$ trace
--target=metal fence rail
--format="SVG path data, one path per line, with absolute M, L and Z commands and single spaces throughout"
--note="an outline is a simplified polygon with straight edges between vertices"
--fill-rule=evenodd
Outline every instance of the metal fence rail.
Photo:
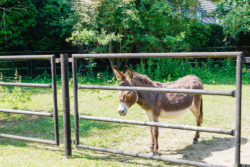
M 234 97 L 235 93 L 235 90 L 231 91 L 226 91 L 212 90 L 208 90 L 190 89 L 175 89 L 159 88 L 143 87 L 117 86 L 112 86 L 94 85 L 84 85 L 78 84 L 78 89 L 92 89 L 111 90 L 116 90 L 131 91 L 148 92 L 167 93 L 182 93 L 191 94 L 210 95 L 215 95 L 226 96 L 230 96 Z
M 161 161 L 176 163 L 188 165 L 203 167 L 224 167 L 226 166 L 215 165 L 202 162 L 193 161 L 181 159 L 176 159 L 160 156 L 146 154 L 140 153 L 136 153 L 120 150 L 112 149 L 108 148 L 98 147 L 91 146 L 79 144 L 80 145 L 76 145 L 77 148 L 89 149 L 90 150 L 106 152 L 110 153 L 123 155 L 136 157 L 140 158 L 156 160 Z
M 35 87 L 48 88 L 52 88 L 52 84 L 48 84 L 34 83 L 16 83 L 4 82 L 0 82 L 0 86 L 12 86 L 27 87 Z
M 225 129 L 211 128 L 194 126 L 186 125 L 179 125 L 167 124 L 155 122 L 147 122 L 131 120 L 116 119 L 110 118 L 98 117 L 82 115 L 79 115 L 79 119 L 82 119 L 96 121 L 110 122 L 115 123 L 119 123 L 135 125 L 148 126 L 153 126 L 165 128 L 174 129 L 186 130 L 193 131 L 207 132 L 211 133 L 215 133 L 231 135 L 233 136 L 234 134 L 234 129 Z
M 10 113 L 17 114 L 22 114 L 31 115 L 42 116 L 49 117 L 53 117 L 53 113 L 41 112 L 28 111 L 24 110 L 20 110 L 6 109 L 0 109 L 0 112 Z
M 242 52 L 191 52 L 187 53 L 129 53 L 107 54 L 72 54 L 72 71 L 73 75 L 74 97 L 74 112 L 75 134 L 75 141 L 76 147 L 94 150 L 126 155 L 139 157 L 144 158 L 185 164 L 199 166 L 216 166 L 216 165 L 201 163 L 203 162 L 198 162 L 186 160 L 175 160 L 168 158 L 150 156 L 146 155 L 142 155 L 138 153 L 129 153 L 124 151 L 114 150 L 106 148 L 95 147 L 91 146 L 81 145 L 79 139 L 79 119 L 85 119 L 99 121 L 105 121 L 117 123 L 122 123 L 138 125 L 147 126 L 156 126 L 168 128 L 172 128 L 184 130 L 191 130 L 198 131 L 202 130 L 207 132 L 216 133 L 235 135 L 235 166 L 240 167 L 240 149 L 241 127 L 241 101 L 242 67 Z M 169 125 L 155 124 L 151 122 L 143 122 L 128 120 L 121 120 L 105 118 L 97 117 L 92 117 L 84 115 L 79 115 L 78 110 L 78 89 L 92 89 L 115 90 L 126 90 L 147 91 L 151 92 L 151 91 L 163 93 L 163 92 L 174 93 L 200 94 L 213 95 L 219 95 L 236 97 L 236 112 L 235 129 L 227 130 L 215 129 L 211 129 L 204 127 L 201 128 L 187 127 L 183 125 Z M 93 85 L 79 85 L 77 81 L 77 60 L 87 58 L 149 58 L 229 58 L 236 58 L 237 63 L 236 64 L 236 91 L 221 91 L 201 90 L 165 89 L 152 88 L 128 87 L 109 86 Z
M 42 59 L 49 60 L 51 64 L 51 72 L 52 82 L 51 84 L 33 83 L 22 83 L 4 82 L 0 82 L 0 86 L 9 86 L 30 87 L 51 88 L 53 92 L 53 113 L 42 112 L 38 112 L 21 110 L 4 109 L 0 109 L 0 112 L 10 113 L 15 114 L 19 114 L 32 115 L 50 117 L 54 119 L 54 132 L 55 140 L 53 141 L 49 140 L 39 139 L 21 136 L 12 135 L 8 134 L 0 134 L 0 137 L 13 139 L 26 141 L 43 143 L 48 144 L 59 145 L 59 136 L 58 119 L 57 98 L 56 77 L 56 71 L 55 56 L 53 55 L 21 55 L 19 56 L 0 56 L 0 61 L 3 60 L 38 60 Z
M 40 60 L 44 59 L 46 60 L 50 59 L 54 57 L 54 55 L 13 55 L 11 56 L 0 56 L 0 60 L 35 60 L 39 59 Z
M 56 141 L 47 140 L 34 138 L 21 136 L 6 134 L 0 134 L 0 137 L 12 139 L 25 141 L 34 142 L 41 143 L 45 144 L 58 145 L 56 142 Z
M 243 53 L 241 52 L 184 52 L 182 53 L 119 53 L 101 54 L 73 54 L 72 57 L 77 59 L 88 58 L 130 58 L 227 58 L 232 57 L 232 58 L 236 57 L 241 54 Z

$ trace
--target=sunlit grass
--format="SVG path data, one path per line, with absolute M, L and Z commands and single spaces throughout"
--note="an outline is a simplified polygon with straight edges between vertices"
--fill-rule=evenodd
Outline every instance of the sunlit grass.
M 61 166 L 63 167 L 76 166 L 161 166 L 167 163 L 139 159 L 104 153 L 97 153 L 90 151 L 79 149 L 73 149 L 73 155 L 71 159 L 65 159 L 63 145 L 56 147 L 0 138 L 0 166 L 8 167 L 21 166 L 43 167 L 46 166 Z M 80 143 L 102 147 L 108 147 L 136 152 L 149 153 L 148 148 L 150 144 L 150 135 L 148 127 L 133 126 L 129 125 L 80 120 Z M 118 95 L 116 91 L 92 90 L 79 90 L 79 113 L 94 116 L 98 116 L 123 119 L 146 121 L 146 117 L 138 105 L 133 106 L 128 112 L 126 117 L 120 117 L 116 110 L 118 103 Z M 41 118 L 41 117 L 6 114 L 0 113 L 0 133 L 4 133 L 20 135 L 52 140 L 54 139 L 53 128 L 53 120 L 50 118 Z M 201 151 L 195 146 L 191 145 L 194 132 L 161 129 L 159 138 L 160 148 L 160 153 L 167 156 L 205 161 L 205 156 L 198 155 L 197 151 Z M 204 110 L 204 122 L 201 126 L 231 129 L 234 128 L 235 108 L 235 99 L 231 97 L 211 96 L 203 96 Z M 10 108 L 30 110 L 52 112 L 53 108 L 52 99 L 52 90 L 32 89 L 25 88 L 25 91 L 30 91 L 30 100 L 24 103 L 18 102 L 14 104 L 0 103 L 0 108 Z M 250 130 L 249 125 L 250 119 L 249 114 L 250 102 L 250 85 L 243 85 L 242 136 L 245 144 L 250 138 Z M 232 146 L 233 139 L 229 136 L 206 133 L 201 133 L 200 145 L 207 149 L 210 147 L 216 148 L 219 143 L 223 143 L 230 148 L 234 147 Z M 191 112 L 190 112 L 177 119 L 161 120 L 163 122 L 173 124 L 178 124 L 195 125 L 195 120 Z M 60 135 L 60 141 L 63 141 L 63 133 L 61 101 L 61 90 L 59 87 L 58 92 Z M 210 90 L 233 90 L 236 86 L 226 85 L 205 85 L 205 89 Z M 73 100 L 72 87 L 71 89 L 70 95 L 71 103 L 71 115 L 72 139 L 74 140 Z

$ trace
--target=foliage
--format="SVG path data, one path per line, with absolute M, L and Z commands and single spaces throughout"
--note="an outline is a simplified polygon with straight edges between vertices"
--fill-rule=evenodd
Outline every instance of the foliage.
M 216 46 L 216 47 L 225 45 L 224 44 L 224 41 L 223 43 L 224 37 L 222 27 L 218 25 L 214 24 L 205 24 L 195 21 L 193 21 L 188 27 L 187 33 L 186 33 L 185 37 L 185 41 L 189 44 L 190 48 L 194 48 L 211 47 Z
M 218 4 L 215 12 L 217 17 L 219 18 L 224 29 L 224 31 L 225 33 L 230 35 L 234 38 L 238 37 L 241 34 L 248 34 L 250 31 L 250 18 L 249 1 L 247 0 L 225 0 Z
M 92 49 L 97 47 L 97 50 L 101 50 L 103 52 L 108 52 L 108 47 L 103 48 L 104 46 L 108 46 L 111 42 L 116 42 L 120 43 L 122 39 L 123 35 L 122 31 L 128 31 L 133 24 L 136 28 L 140 20 L 138 18 L 138 13 L 135 7 L 135 3 L 131 0 L 123 1 L 118 1 L 104 0 L 102 1 L 82 1 L 82 5 L 77 5 L 76 8 L 77 14 L 81 16 L 78 23 L 74 28 L 75 30 L 72 35 L 70 39 L 75 45 L 92 45 Z M 89 2 L 88 4 L 85 2 Z
M 36 23 L 35 16 L 37 12 L 34 5 L 31 1 L 31 0 L 22 1 L 10 0 L 0 0 L 0 17 L 1 21 L 0 26 L 0 51 L 5 50 L 9 48 L 13 48 L 17 46 L 20 46 L 25 45 L 25 40 L 22 35 L 23 35 L 23 32 L 27 31 L 30 27 L 34 27 Z
M 30 94 L 26 92 L 26 93 L 21 89 L 23 88 L 18 87 L 12 88 L 8 88 L 0 87 L 0 102 L 3 103 L 9 104 L 9 103 L 13 105 L 17 105 L 19 103 L 24 103 L 30 100 Z
M 43 83 L 51 83 L 52 82 L 51 75 L 49 75 L 46 71 L 40 75 L 36 76 L 35 78 L 31 80 L 32 82 Z
M 64 50 L 69 47 L 67 43 L 65 41 L 66 38 L 70 36 L 72 28 L 71 24 L 74 24 L 73 13 L 71 10 L 71 0 L 64 1 L 54 0 L 45 0 L 47 1 L 32 0 L 36 8 L 38 15 L 36 15 L 37 25 L 29 31 L 29 35 L 31 31 L 31 38 L 28 38 L 30 44 L 33 49 L 40 50 Z M 29 37 L 27 33 L 27 37 Z
M 88 45 L 90 52 L 150 52 L 173 51 L 177 45 L 185 47 L 183 41 L 185 34 L 186 26 L 190 19 L 185 18 L 173 4 L 181 6 L 190 5 L 194 8 L 198 3 L 187 1 L 183 2 L 175 1 L 170 2 L 168 1 L 155 1 L 143 0 L 139 1 L 129 0 L 118 0 L 114 1 L 110 0 L 96 1 L 91 0 L 89 1 L 81 1 L 81 5 L 77 4 L 76 8 L 77 14 L 79 17 L 78 23 L 74 27 L 74 31 L 68 41 L 72 41 L 73 44 L 79 46 Z
M 0 102 L 6 104 L 11 104 L 15 106 L 18 106 L 16 105 L 24 103 L 30 100 L 30 95 L 29 93 L 24 91 L 23 88 L 19 87 L 10 87 L 0 86 Z M 17 70 L 16 69 L 14 76 L 14 80 L 11 81 L 13 82 L 22 82 L 22 77 L 19 75 Z M 0 77 L 0 81 L 4 80 L 3 74 L 1 72 Z
M 0 102 L 4 103 L 9 104 L 9 103 L 16 106 L 20 103 L 24 103 L 30 100 L 30 94 L 27 92 L 23 91 L 23 89 L 19 87 L 4 87 L 0 86 Z M 22 77 L 18 75 L 17 69 L 14 76 L 14 80 L 11 82 L 22 82 Z M 3 76 L 1 76 L 0 79 L 1 81 L 3 78 Z
M 144 74 L 148 76 L 153 80 L 163 82 L 167 82 L 174 81 L 186 75 L 195 75 L 201 78 L 202 82 L 205 84 L 235 84 L 235 61 L 229 58 L 221 59 L 160 59 L 154 58 L 156 59 L 142 59 L 138 62 L 135 63 L 129 62 L 130 68 L 134 71 Z M 84 71 L 84 73 L 78 72 L 78 79 L 79 83 L 86 84 L 86 83 L 95 84 L 105 84 L 103 85 L 112 84 L 110 85 L 120 83 L 116 79 L 113 73 L 108 70 L 101 72 L 97 70 L 98 64 L 97 65 L 92 72 L 88 70 Z M 244 77 L 243 84 L 250 84 L 250 73 L 246 66 L 243 66 L 243 79 Z M 122 68 L 119 70 L 123 71 Z M 71 83 L 72 86 L 72 80 Z
M 192 74 L 197 76 L 201 78 L 204 82 L 204 83 L 211 84 L 217 82 L 216 80 L 221 76 L 235 76 L 235 66 L 234 62 L 230 59 L 225 59 L 219 62 L 214 61 L 213 59 L 209 59 L 201 61 L 194 60 L 192 61 L 185 60 L 179 59 L 149 59 L 145 60 L 141 60 L 140 64 L 137 64 L 134 70 L 140 72 L 138 73 L 143 73 L 149 76 L 151 79 L 165 82 L 168 81 L 172 81 L 176 80 L 181 77 Z
M 37 50 L 54 50 L 65 49 L 69 47 L 66 43 L 64 39 L 70 36 L 72 28 L 72 24 L 74 24 L 74 18 L 73 11 L 71 11 L 71 0 L 43 0 L 45 1 L 33 0 L 20 1 L 12 0 L 0 0 L 0 18 L 1 22 L 0 27 L 1 27 L 0 34 L 0 51 L 15 51 L 22 50 L 20 51 L 30 50 L 28 51 Z

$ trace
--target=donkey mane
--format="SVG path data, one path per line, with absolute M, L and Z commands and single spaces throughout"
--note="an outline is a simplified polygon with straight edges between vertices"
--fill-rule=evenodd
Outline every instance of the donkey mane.
M 153 82 L 150 78 L 145 75 L 135 72 L 133 72 L 133 79 L 138 82 L 140 82 L 140 83 L 148 86 L 153 84 Z
M 159 86 L 163 84 L 162 83 L 154 81 L 151 80 L 148 76 L 135 72 L 133 72 L 133 78 L 136 83 L 136 84 L 140 84 L 137 86 L 144 86 L 148 87 L 146 86 L 153 87 L 161 87 Z

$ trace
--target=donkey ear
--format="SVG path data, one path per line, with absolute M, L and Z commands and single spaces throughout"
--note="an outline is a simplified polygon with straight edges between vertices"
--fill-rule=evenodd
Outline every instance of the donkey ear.
M 131 79 L 132 81 L 133 77 L 133 73 L 131 69 L 127 66 L 125 66 L 126 68 L 126 72 L 124 72 L 128 75 L 129 79 Z
M 121 81 L 125 78 L 123 74 L 119 71 L 116 65 L 114 65 L 113 68 L 114 73 L 117 79 Z

